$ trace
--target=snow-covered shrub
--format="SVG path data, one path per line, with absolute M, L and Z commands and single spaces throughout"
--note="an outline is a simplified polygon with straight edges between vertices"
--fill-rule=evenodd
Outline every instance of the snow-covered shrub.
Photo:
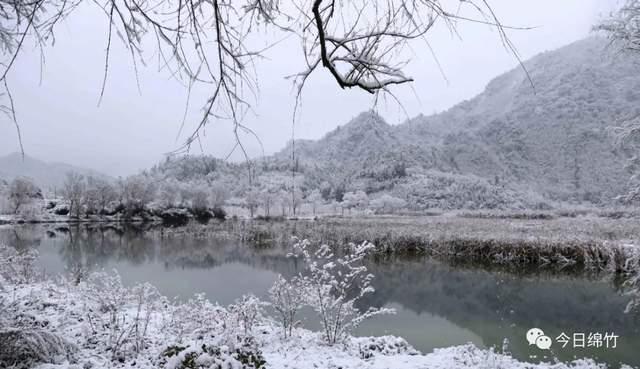
M 152 315 L 164 301 L 165 299 L 154 286 L 148 283 L 144 283 L 134 286 L 131 290 L 133 299 L 135 315 L 130 325 L 129 338 L 134 352 L 138 354 L 144 350 L 146 343 L 148 330 Z
M 269 290 L 269 295 L 272 306 L 276 312 L 283 328 L 284 338 L 291 337 L 293 327 L 297 324 L 296 317 L 297 313 L 305 305 L 305 294 L 304 285 L 298 276 L 288 280 L 280 275 L 274 284 Z
M 264 320 L 263 311 L 265 303 L 252 295 L 245 295 L 226 309 L 218 305 L 214 305 L 201 294 L 196 294 L 195 298 L 191 299 L 184 304 L 178 303 L 172 307 L 171 318 L 165 329 L 170 337 L 177 337 L 179 344 L 167 347 L 163 352 L 161 361 L 166 368 L 262 368 L 265 362 L 253 335 L 254 326 L 259 322 Z M 207 343 L 202 345 L 189 344 L 183 345 L 181 341 L 188 341 L 193 339 Z
M 116 273 L 112 274 L 97 272 L 91 274 L 81 286 L 82 291 L 88 302 L 86 309 L 87 317 L 93 333 L 99 341 L 103 339 L 107 350 L 110 351 L 112 360 L 118 359 L 130 353 L 136 355 L 144 350 L 147 337 L 148 326 L 152 316 L 162 302 L 162 297 L 155 287 L 147 283 L 137 285 L 132 288 L 123 287 L 120 276 Z
M 253 331 L 253 328 L 257 322 L 263 318 L 263 309 L 266 304 L 258 298 L 252 294 L 244 295 L 233 304 L 228 307 L 229 312 L 227 322 L 227 328 L 235 326 L 243 330 L 245 336 L 250 337 Z
M 199 346 L 185 346 L 173 345 L 168 347 L 163 351 L 161 360 L 162 366 L 166 369 L 201 369 L 220 368 L 257 369 L 264 368 L 266 362 L 263 357 L 261 351 L 254 346 L 244 346 L 231 350 L 227 347 L 220 347 L 213 345 L 203 344 Z
M 196 336 L 201 336 L 206 332 L 214 331 L 218 330 L 224 325 L 225 309 L 217 305 L 213 304 L 205 298 L 204 293 L 196 294 L 194 298 L 190 299 L 185 303 L 177 303 L 172 306 L 171 319 L 166 329 L 178 338 L 178 342 L 182 342 L 185 337 L 192 335 Z
M 312 252 L 309 240 L 303 240 L 293 245 L 298 255 L 307 263 L 307 273 L 300 275 L 300 280 L 304 287 L 306 302 L 317 312 L 321 324 L 325 341 L 329 344 L 335 344 L 348 337 L 351 330 L 355 328 L 364 320 L 380 314 L 393 313 L 393 309 L 371 307 L 363 313 L 356 307 L 356 303 L 364 296 L 374 291 L 371 282 L 373 275 L 368 273 L 362 262 L 365 256 L 376 247 L 367 241 L 360 244 L 349 244 L 344 256 L 336 257 L 328 245 L 322 245 Z
M 37 363 L 49 363 L 56 364 L 65 361 L 74 362 L 74 353 L 78 350 L 76 347 L 57 335 L 40 329 L 11 329 L 0 331 L 0 367 L 7 368 L 25 369 L 34 367 Z
M 377 354 L 387 355 L 389 356 L 402 354 L 417 355 L 420 353 L 414 348 L 403 338 L 392 336 L 382 336 L 378 337 L 362 337 L 354 338 L 352 344 L 357 346 L 360 357 L 367 360 Z
M 18 251 L 15 248 L 0 244 L 0 289 L 4 288 L 4 284 L 22 284 L 35 282 L 43 277 L 42 271 L 37 267 L 36 262 L 38 255 L 37 251 L 33 250 Z
M 194 298 L 183 304 L 176 304 L 173 308 L 171 320 L 167 326 L 168 333 L 178 338 L 179 343 L 186 339 L 204 340 L 206 344 L 200 345 L 184 345 L 180 344 L 167 347 L 162 354 L 165 368 L 262 368 L 265 362 L 255 340 L 252 333 L 255 325 L 260 321 L 264 320 L 263 309 L 265 303 L 252 295 L 245 295 L 226 309 L 218 305 L 214 305 L 205 298 L 203 294 L 197 294 Z

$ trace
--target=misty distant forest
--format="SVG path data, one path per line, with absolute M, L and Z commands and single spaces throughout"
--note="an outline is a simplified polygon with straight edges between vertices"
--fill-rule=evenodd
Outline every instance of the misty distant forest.
M 3 50 L 0 107 L 15 134 L 16 151 L 0 157 L 0 368 L 176 368 L 264 368 L 479 369 L 483 368 L 588 369 L 640 367 L 640 181 L 640 0 L 625 0 L 591 26 L 587 37 L 523 60 L 509 32 L 532 32 L 536 27 L 516 27 L 496 15 L 489 1 L 462 1 L 456 8 L 439 1 L 314 1 L 286 4 L 271 0 L 182 2 L 122 0 L 96 4 L 109 23 L 98 105 L 109 90 L 111 49 L 119 42 L 129 53 L 137 79 L 150 44 L 163 70 L 184 83 L 190 98 L 205 90 L 206 100 L 194 116 L 188 103 L 180 129 L 185 140 L 136 174 L 120 176 L 32 154 L 14 87 L 9 79 L 27 39 L 44 51 L 62 22 L 73 16 L 81 1 L 51 0 L 0 2 L 0 44 Z M 439 113 L 403 117 L 400 122 L 387 120 L 378 99 L 388 99 L 404 107 L 394 88 L 415 82 L 400 59 L 440 23 L 456 34 L 460 23 L 471 22 L 490 28 L 512 60 L 512 69 L 491 79 L 482 92 Z M 246 137 L 261 139 L 242 119 L 253 109 L 247 96 L 258 90 L 250 68 L 269 48 L 252 50 L 255 32 L 269 39 L 267 28 L 300 40 L 305 68 L 291 73 L 293 109 L 291 125 L 277 135 L 288 138 L 285 146 L 268 154 L 251 155 Z M 375 105 L 343 120 L 316 140 L 296 137 L 307 82 L 323 72 L 336 89 L 371 95 Z M 221 120 L 230 123 L 232 150 L 226 157 L 207 153 L 206 138 Z M 66 151 L 64 137 L 50 140 Z M 461 9 L 471 7 L 474 18 Z

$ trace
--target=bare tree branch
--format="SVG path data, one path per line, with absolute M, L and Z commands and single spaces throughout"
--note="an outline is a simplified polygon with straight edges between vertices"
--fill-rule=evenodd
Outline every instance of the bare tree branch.
M 252 49 L 248 40 L 261 26 L 273 28 L 280 34 L 296 36 L 301 40 L 306 69 L 292 75 L 298 90 L 296 101 L 298 105 L 300 92 L 311 74 L 320 69 L 327 71 L 341 89 L 355 88 L 374 94 L 381 92 L 389 93 L 392 86 L 412 82 L 413 78 L 404 74 L 407 61 L 402 53 L 415 40 L 426 41 L 425 36 L 437 22 L 443 22 L 454 31 L 458 22 L 478 22 L 496 28 L 505 47 L 520 59 L 502 24 L 486 0 L 445 1 L 441 0 L 265 0 L 90 0 L 100 8 L 109 23 L 102 81 L 98 102 L 102 101 L 105 92 L 114 33 L 129 52 L 139 88 L 138 65 L 146 65 L 144 47 L 154 44 L 160 70 L 165 70 L 188 89 L 188 102 L 195 86 L 209 87 L 209 95 L 203 106 L 201 115 L 179 151 L 188 150 L 208 125 L 215 122 L 229 121 L 232 125 L 237 148 L 248 158 L 244 145 L 240 141 L 240 132 L 256 135 L 242 123 L 259 93 L 254 64 L 268 48 Z M 0 79 L 5 81 L 27 39 L 34 39 L 41 50 L 49 42 L 54 43 L 55 26 L 75 10 L 82 0 L 0 0 L 0 48 L 4 50 L 5 61 L 0 62 Z M 475 13 L 477 17 L 460 15 L 463 6 Z M 187 114 L 185 110 L 179 133 L 183 130 Z M 435 55 L 427 42 L 427 53 Z

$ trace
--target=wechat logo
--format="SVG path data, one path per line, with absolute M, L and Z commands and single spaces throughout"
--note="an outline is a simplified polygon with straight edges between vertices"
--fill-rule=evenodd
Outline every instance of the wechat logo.
M 546 350 L 550 349 L 552 342 L 551 338 L 545 335 L 541 329 L 537 328 L 533 328 L 528 330 L 526 334 L 526 338 L 529 344 L 529 345 L 533 345 L 537 346 L 540 350 Z

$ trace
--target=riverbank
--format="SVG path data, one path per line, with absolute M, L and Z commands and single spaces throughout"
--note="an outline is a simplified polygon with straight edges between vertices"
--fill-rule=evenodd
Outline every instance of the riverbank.
M 225 220 L 226 212 L 220 208 L 195 210 L 190 208 L 182 207 L 139 209 L 135 211 L 127 211 L 124 207 L 116 208 L 111 211 L 93 214 L 84 214 L 79 217 L 70 215 L 67 205 L 49 201 L 47 205 L 42 207 L 41 211 L 24 214 L 0 214 L 0 225 L 15 224 L 42 224 L 57 223 L 80 224 L 103 223 L 142 224 L 172 226 L 183 226 L 193 221 L 206 224 L 212 219 Z

